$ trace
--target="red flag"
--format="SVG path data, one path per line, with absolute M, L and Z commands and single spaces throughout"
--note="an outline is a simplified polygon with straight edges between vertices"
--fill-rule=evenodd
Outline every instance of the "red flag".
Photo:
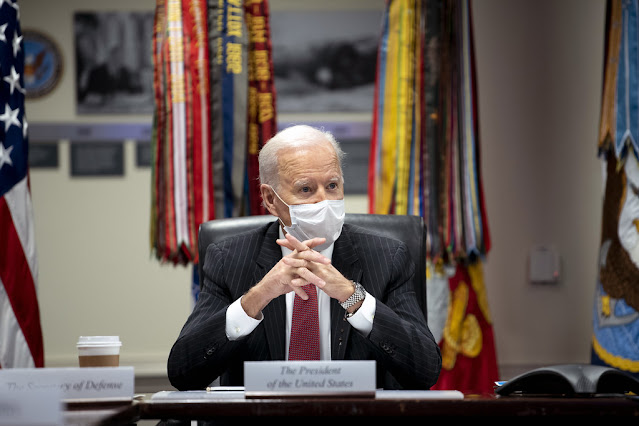
M 494 388 L 494 384 L 499 378 L 492 323 L 483 277 L 482 262 L 477 261 L 467 265 L 457 264 L 455 274 L 449 278 L 450 302 L 446 323 L 440 345 L 442 353 L 442 369 L 437 384 L 431 389 L 457 389 L 466 394 L 490 394 Z
M 21 367 L 44 367 L 44 355 L 38 303 L 36 294 L 37 270 L 32 208 L 28 177 L 28 148 L 27 129 L 24 108 L 24 91 L 23 87 L 24 54 L 16 0 L 12 3 L 7 1 L 0 4 L 0 31 L 4 37 L 0 37 L 0 70 L 2 74 L 0 82 L 0 126 L 0 367 L 8 368 Z

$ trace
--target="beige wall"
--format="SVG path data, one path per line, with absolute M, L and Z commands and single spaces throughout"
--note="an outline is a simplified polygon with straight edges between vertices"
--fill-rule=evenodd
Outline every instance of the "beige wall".
M 525 364 L 579 362 L 589 362 L 593 296 L 597 273 L 596 267 L 600 232 L 602 176 L 596 150 L 599 119 L 600 90 L 602 81 L 605 0 L 528 1 L 524 0 L 481 0 L 474 2 L 474 14 L 484 183 L 493 243 L 486 269 L 486 281 L 495 325 L 499 362 L 503 364 Z M 535 244 L 553 244 L 562 256 L 562 277 L 557 285 L 532 285 L 526 279 L 528 250 Z
M 592 295 L 595 283 L 600 214 L 601 173 L 595 150 L 598 120 L 603 48 L 604 0 L 482 0 L 473 2 L 484 184 L 493 245 L 486 264 L 485 275 L 497 344 L 499 363 L 505 366 L 588 361 Z M 122 364 L 134 365 L 138 375 L 164 375 L 167 354 L 190 309 L 190 268 L 161 265 L 150 256 L 149 241 L 150 169 L 135 168 L 133 140 L 125 146 L 126 165 L 124 178 L 70 179 L 68 142 L 60 143 L 60 166 L 57 170 L 32 169 L 31 177 L 40 275 L 38 287 L 47 366 L 75 365 L 75 340 L 82 334 L 119 334 L 124 342 Z M 64 78 L 58 88 L 44 99 L 26 103 L 29 122 L 76 122 L 88 120 L 74 114 L 72 15 L 74 10 L 153 10 L 155 1 L 21 0 L 22 26 L 47 32 L 55 38 L 63 52 L 65 64 Z M 536 244 L 555 244 L 563 258 L 561 283 L 551 286 L 534 286 L 526 281 L 526 259 L 529 248 Z M 142 116 L 92 117 L 87 121 L 150 122 L 150 117 Z M 366 212 L 366 197 L 346 197 L 349 212 Z M 369 116 L 327 116 L 319 119 L 369 120 Z M 271 12 L 287 6 L 291 1 L 271 0 Z M 351 1 L 354 5 L 370 4 L 371 0 Z M 303 117 L 289 116 L 280 119 L 301 121 Z M 344 2 L 334 2 L 328 6 L 343 7 Z

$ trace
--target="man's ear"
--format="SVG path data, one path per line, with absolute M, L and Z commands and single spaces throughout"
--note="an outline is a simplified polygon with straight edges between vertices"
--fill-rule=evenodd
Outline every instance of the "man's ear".
M 265 184 L 260 184 L 260 190 L 264 206 L 268 210 L 271 215 L 277 216 L 274 201 L 275 194 L 270 186 Z

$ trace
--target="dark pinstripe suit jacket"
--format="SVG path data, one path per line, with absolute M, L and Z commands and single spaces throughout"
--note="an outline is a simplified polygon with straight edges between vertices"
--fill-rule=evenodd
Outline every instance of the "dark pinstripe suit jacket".
M 412 281 L 415 269 L 403 243 L 374 234 L 359 227 L 344 225 L 341 236 L 335 243 L 331 262 L 345 277 L 361 283 L 377 300 L 377 304 L 373 327 L 368 337 L 364 337 L 344 319 L 344 311 L 335 299 L 331 299 L 331 348 L 333 360 L 376 360 L 378 387 L 386 389 L 428 389 L 437 381 L 441 365 L 441 353 L 427 325 L 414 293 Z M 168 375 L 172 385 L 181 390 L 204 388 L 220 375 L 220 385 L 243 385 L 243 362 L 247 360 L 283 360 L 285 356 L 285 297 L 281 296 L 275 299 L 263 310 L 264 320 L 250 335 L 239 341 L 228 341 L 225 332 L 225 319 L 227 307 L 261 279 L 281 258 L 281 247 L 274 242 L 279 237 L 277 221 L 253 231 L 231 237 L 208 247 L 199 298 L 170 353 L 168 361 Z

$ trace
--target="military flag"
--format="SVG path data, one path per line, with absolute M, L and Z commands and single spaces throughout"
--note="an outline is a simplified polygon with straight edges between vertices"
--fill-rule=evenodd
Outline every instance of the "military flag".
M 267 0 L 156 0 L 155 27 L 153 42 L 155 106 L 152 144 L 153 160 L 150 240 L 152 250 L 160 261 L 183 265 L 198 263 L 197 232 L 201 223 L 217 218 L 262 214 L 257 176 L 257 152 L 276 130 L 275 104 L 268 6 Z
M 471 7 L 469 0 L 387 0 L 380 40 L 369 163 L 369 209 L 370 213 L 421 215 L 427 224 L 428 322 L 442 349 L 443 369 L 435 388 L 460 390 L 472 393 L 492 392 L 498 374 L 491 319 L 485 292 L 482 263 L 491 246 L 481 181 L 480 154 Z
M 637 1 L 608 0 L 607 5 L 606 38 L 603 87 L 598 146 L 598 154 L 602 162 L 604 173 L 604 187 L 601 236 L 598 263 L 598 277 L 595 287 L 591 363 L 614 367 L 639 377 L 639 144 L 639 86 L 639 54 L 638 50 L 639 10 Z

